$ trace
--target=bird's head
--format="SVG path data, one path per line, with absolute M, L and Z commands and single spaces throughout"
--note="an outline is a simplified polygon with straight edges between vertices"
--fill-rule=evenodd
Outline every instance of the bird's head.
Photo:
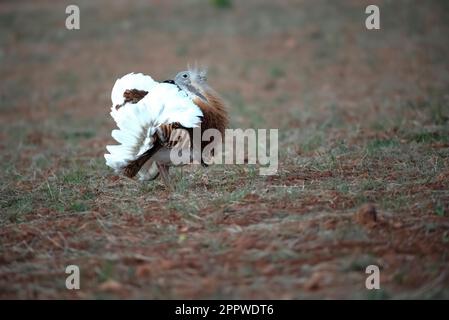
M 193 68 L 194 69 L 189 68 L 188 70 L 180 72 L 175 76 L 174 81 L 180 88 L 184 90 L 190 94 L 198 97 L 206 101 L 204 94 L 207 89 L 207 85 L 206 81 L 207 81 L 206 73 L 207 73 L 205 69 Z

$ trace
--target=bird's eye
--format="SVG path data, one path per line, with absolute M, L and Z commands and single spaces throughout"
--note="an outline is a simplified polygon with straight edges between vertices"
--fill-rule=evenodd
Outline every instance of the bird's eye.
M 187 78 L 189 76 L 187 74 L 183 74 L 182 76 L 183 78 Z

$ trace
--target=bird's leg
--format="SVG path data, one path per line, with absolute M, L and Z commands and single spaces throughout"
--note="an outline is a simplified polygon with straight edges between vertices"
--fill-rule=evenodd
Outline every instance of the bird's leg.
M 156 164 L 157 166 L 162 179 L 167 188 L 169 188 L 170 191 L 174 191 L 174 189 L 170 181 L 169 172 L 169 166 L 156 162 Z

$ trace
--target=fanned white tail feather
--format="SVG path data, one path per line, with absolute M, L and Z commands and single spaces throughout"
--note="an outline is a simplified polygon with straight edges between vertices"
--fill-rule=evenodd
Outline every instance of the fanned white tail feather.
M 120 145 L 109 145 L 106 147 L 109 154 L 105 154 L 106 164 L 117 172 L 120 172 L 130 161 L 134 160 L 140 155 L 153 147 L 153 136 L 158 126 L 175 122 L 179 122 L 182 126 L 190 128 L 198 126 L 201 121 L 202 112 L 187 95 L 186 93 L 173 84 L 155 82 L 151 77 L 140 74 L 129 74 L 116 81 L 111 96 L 113 105 L 110 113 L 119 128 L 112 131 L 112 136 Z M 128 89 L 135 89 L 144 90 L 149 93 L 137 103 L 127 103 L 118 109 L 114 106 L 124 104 L 123 93 Z M 145 177 L 146 173 L 139 172 L 140 177 Z M 148 165 L 144 167 L 148 171 Z

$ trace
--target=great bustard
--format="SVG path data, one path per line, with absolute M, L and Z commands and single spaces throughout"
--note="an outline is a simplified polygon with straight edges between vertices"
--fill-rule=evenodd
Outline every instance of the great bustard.
M 138 174 L 141 180 L 153 180 L 160 174 L 165 184 L 171 188 L 169 176 L 169 169 L 173 164 L 170 157 L 170 153 L 179 149 L 192 151 L 192 128 L 201 127 L 201 133 L 208 129 L 216 129 L 223 137 L 225 129 L 228 125 L 228 116 L 226 108 L 223 102 L 216 92 L 207 83 L 206 72 L 195 68 L 180 72 L 171 80 L 156 82 L 149 76 L 131 73 L 117 80 L 111 94 L 112 103 L 111 114 L 119 128 L 112 131 L 112 137 L 122 145 L 106 146 L 110 154 L 105 154 L 106 164 L 115 170 L 131 178 Z M 201 141 L 201 150 L 208 144 Z M 179 135 L 179 130 L 184 131 L 185 135 Z M 190 142 L 187 146 L 186 141 Z

